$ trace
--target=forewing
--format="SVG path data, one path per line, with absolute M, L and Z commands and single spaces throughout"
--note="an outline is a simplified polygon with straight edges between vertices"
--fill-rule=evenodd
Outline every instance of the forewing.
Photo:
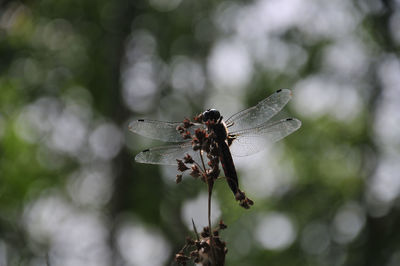
M 278 141 L 289 135 L 295 131 L 300 128 L 301 124 L 300 120 L 293 118 L 289 118 L 274 122 L 268 122 L 256 127 L 244 130 L 229 133 L 237 138 L 232 142 L 230 148 L 232 155 L 239 156 L 245 156 L 257 153 L 265 148 L 267 144 Z
M 141 163 L 153 164 L 170 165 L 177 165 L 177 159 L 182 160 L 188 153 L 195 161 L 199 162 L 200 158 L 199 151 L 194 151 L 190 141 L 183 143 L 172 145 L 156 147 L 144 150 L 135 156 L 135 161 Z
M 230 132 L 244 129 L 248 128 L 252 128 L 265 123 L 271 119 L 275 115 L 286 105 L 291 98 L 291 91 L 288 89 L 283 89 L 277 91 L 267 98 L 260 102 L 256 105 L 240 112 L 235 114 L 225 121 L 228 127 Z
M 168 142 L 183 142 L 184 140 L 180 133 L 176 130 L 178 126 L 182 125 L 182 122 L 168 122 L 153 120 L 146 120 L 140 119 L 130 123 L 129 126 L 130 131 L 149 138 L 163 141 Z M 200 127 L 205 127 L 201 124 L 195 124 L 188 129 L 193 134 L 195 130 Z

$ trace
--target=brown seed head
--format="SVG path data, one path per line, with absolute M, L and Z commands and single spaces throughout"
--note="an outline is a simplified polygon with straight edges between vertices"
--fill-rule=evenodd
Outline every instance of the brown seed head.
M 206 238 L 210 236 L 210 230 L 208 226 L 206 226 L 205 228 L 204 226 L 202 233 L 201 231 L 201 236 L 204 238 Z
M 193 118 L 194 121 L 198 123 L 203 123 L 203 118 L 202 113 L 198 115 Z
M 181 135 L 184 131 L 185 133 L 185 128 L 181 125 L 180 125 L 176 127 L 176 129 Z
M 219 225 L 219 229 L 221 229 L 222 230 L 227 228 L 227 224 L 226 226 L 222 220 L 220 220 Z
M 203 143 L 208 136 L 208 135 L 205 129 L 204 129 L 199 128 L 195 130 L 195 135 L 199 142 L 199 143 Z
M 181 133 L 181 134 L 184 140 L 185 139 L 191 139 L 192 137 L 189 131 L 185 131 Z
M 199 177 L 201 174 L 200 175 L 200 170 L 198 166 L 195 164 L 194 163 L 191 167 L 192 171 L 190 173 L 191 176 L 195 178 Z
M 185 118 L 183 121 L 183 127 L 187 129 L 188 128 L 194 125 L 188 118 Z
M 187 164 L 193 164 L 194 162 L 193 158 L 188 154 L 187 153 L 183 159 L 184 163 Z
M 178 171 L 183 172 L 189 169 L 183 162 L 182 160 L 176 159 L 176 160 L 178 164 Z
M 182 253 L 177 253 L 175 256 L 175 261 L 180 264 L 185 265 L 186 265 L 186 263 L 190 258 L 185 255 Z

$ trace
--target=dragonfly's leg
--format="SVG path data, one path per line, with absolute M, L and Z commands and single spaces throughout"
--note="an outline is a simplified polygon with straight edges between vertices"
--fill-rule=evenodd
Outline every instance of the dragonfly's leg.
M 230 135 L 229 134 L 227 138 L 228 146 L 231 146 L 232 143 L 236 138 L 237 137 Z

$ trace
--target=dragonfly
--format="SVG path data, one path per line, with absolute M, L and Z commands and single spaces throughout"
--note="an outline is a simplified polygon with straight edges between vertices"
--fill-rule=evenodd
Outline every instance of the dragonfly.
M 226 178 L 231 189 L 236 197 L 240 194 L 237 175 L 232 156 L 238 157 L 252 155 L 266 148 L 266 144 L 279 141 L 297 130 L 301 127 L 301 121 L 295 118 L 274 119 L 292 97 L 292 92 L 288 89 L 280 89 L 254 106 L 239 112 L 224 121 L 219 111 L 215 109 L 208 109 L 202 113 L 203 122 L 213 121 L 213 130 L 216 136 L 215 138 L 218 145 L 219 157 Z M 153 120 L 140 119 L 130 123 L 129 126 L 130 131 L 149 138 L 171 143 L 168 145 L 146 149 L 136 155 L 135 161 L 139 163 L 167 165 L 177 165 L 177 159 L 181 159 L 188 154 L 192 157 L 194 161 L 200 161 L 201 153 L 197 152 L 193 150 L 191 140 L 185 140 L 177 129 L 183 122 L 168 122 Z M 199 128 L 206 128 L 205 123 L 195 123 L 189 128 L 190 134 L 194 134 L 195 130 Z

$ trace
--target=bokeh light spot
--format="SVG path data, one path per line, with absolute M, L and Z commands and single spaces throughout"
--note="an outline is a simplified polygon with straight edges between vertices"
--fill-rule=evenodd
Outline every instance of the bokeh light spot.
M 333 230 L 335 234 L 333 236 L 336 242 L 343 244 L 349 243 L 357 237 L 362 229 L 365 223 L 365 216 L 364 212 L 360 206 L 356 202 L 351 202 L 341 207 L 336 214 L 333 223 Z
M 271 212 L 259 219 L 257 227 L 255 229 L 255 237 L 263 248 L 270 250 L 282 250 L 288 247 L 293 243 L 296 238 L 296 231 L 293 223 L 291 219 L 286 215 L 282 213 L 275 212 Z
M 208 194 L 204 193 L 200 193 L 196 198 L 190 200 L 186 200 L 182 208 L 181 213 L 181 217 L 188 229 L 193 230 L 193 226 L 192 222 L 192 218 L 197 228 L 202 228 L 208 225 L 208 214 L 207 210 L 208 198 Z M 212 199 L 211 210 L 212 208 L 211 217 L 211 224 L 217 222 L 221 214 L 221 212 L 218 201 L 215 196 Z
M 90 148 L 95 156 L 96 157 L 105 160 L 110 160 L 114 158 L 119 152 L 122 146 L 123 142 L 122 134 L 119 128 L 113 124 L 109 123 L 105 123 L 99 125 L 92 133 L 89 138 L 89 144 Z
M 215 87 L 228 87 L 241 88 L 247 85 L 252 75 L 252 61 L 247 51 L 245 46 L 238 41 L 230 40 L 224 40 L 216 44 L 209 58 L 208 65 L 208 72 Z
M 119 251 L 128 265 L 135 265 L 139 266 L 143 265 L 154 266 L 164 265 L 168 257 L 170 250 L 170 246 L 163 236 L 158 231 L 151 229 L 149 229 L 139 224 L 127 223 L 124 225 L 120 226 L 117 235 L 117 242 Z

